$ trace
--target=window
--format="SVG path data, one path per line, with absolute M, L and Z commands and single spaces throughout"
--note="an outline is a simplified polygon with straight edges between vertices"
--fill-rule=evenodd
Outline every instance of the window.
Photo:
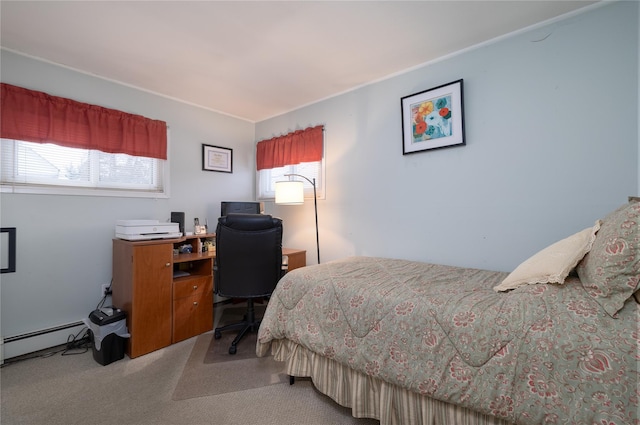
M 2 113 L 0 117 L 0 189 L 4 192 L 148 197 L 168 197 L 164 182 L 168 181 L 167 153 L 168 149 L 168 129 L 165 122 L 69 99 L 0 82 Z
M 1 167 L 1 178 L 2 192 L 62 194 L 144 197 L 168 197 L 165 182 L 168 178 L 168 161 L 155 158 L 133 156 L 125 154 L 112 154 L 94 150 L 66 147 L 48 143 L 36 143 L 7 139 L 0 139 Z
M 258 171 L 258 199 L 263 200 L 273 200 L 275 197 L 275 183 L 279 181 L 291 179 L 284 174 L 299 174 L 305 176 L 311 180 L 316 179 L 316 190 L 318 198 L 324 199 L 324 160 L 321 161 L 309 162 L 269 169 L 265 169 Z M 305 180 L 294 176 L 293 180 L 303 181 L 303 185 L 305 194 L 305 198 L 313 198 L 313 188 L 311 184 Z
M 256 146 L 257 192 L 258 199 L 267 200 L 275 199 L 275 185 L 276 181 L 290 180 L 303 181 L 305 197 L 313 198 L 313 185 L 301 177 L 286 177 L 285 174 L 299 174 L 311 180 L 315 179 L 317 197 L 324 198 L 324 175 L 325 171 L 324 162 L 324 125 L 320 125 L 295 131 L 287 134 L 258 142 Z

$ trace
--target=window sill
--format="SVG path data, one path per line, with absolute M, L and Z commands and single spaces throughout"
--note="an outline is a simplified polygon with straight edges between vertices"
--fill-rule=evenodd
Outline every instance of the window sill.
M 169 198 L 168 190 L 161 192 L 132 191 L 113 189 L 91 188 L 70 188 L 60 187 L 30 186 L 8 185 L 0 185 L 0 193 L 27 194 L 61 195 L 76 196 L 91 196 L 114 197 L 146 198 L 165 199 Z

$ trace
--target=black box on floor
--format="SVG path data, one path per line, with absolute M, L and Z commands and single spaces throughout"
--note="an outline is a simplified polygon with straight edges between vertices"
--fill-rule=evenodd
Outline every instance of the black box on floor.
M 104 307 L 90 313 L 88 320 L 84 320 L 88 326 L 91 340 L 94 360 L 104 366 L 123 358 L 125 349 L 125 339 L 130 336 L 127 330 L 126 323 L 126 314 L 119 309 L 111 307 Z

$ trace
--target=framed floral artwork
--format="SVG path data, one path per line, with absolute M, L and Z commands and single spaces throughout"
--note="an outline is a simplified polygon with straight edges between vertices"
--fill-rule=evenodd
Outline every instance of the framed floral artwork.
M 401 98 L 403 145 L 403 155 L 434 149 L 454 146 L 465 145 L 463 99 L 463 79 L 410 95 Z

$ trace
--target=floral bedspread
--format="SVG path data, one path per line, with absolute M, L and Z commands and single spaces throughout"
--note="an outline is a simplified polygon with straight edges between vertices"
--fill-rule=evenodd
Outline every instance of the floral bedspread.
M 638 369 L 640 339 L 638 325 L 640 310 L 633 298 L 627 302 L 617 319 L 610 318 L 584 290 L 577 277 L 570 277 L 563 285 L 539 284 L 516 289 L 507 293 L 497 293 L 491 289 L 506 277 L 506 273 L 383 258 L 353 257 L 348 259 L 293 270 L 281 280 L 270 301 L 259 331 L 257 355 L 268 354 L 271 340 L 287 339 L 366 374 L 428 396 L 521 424 L 592 424 L 603 425 L 638 424 L 640 390 Z

